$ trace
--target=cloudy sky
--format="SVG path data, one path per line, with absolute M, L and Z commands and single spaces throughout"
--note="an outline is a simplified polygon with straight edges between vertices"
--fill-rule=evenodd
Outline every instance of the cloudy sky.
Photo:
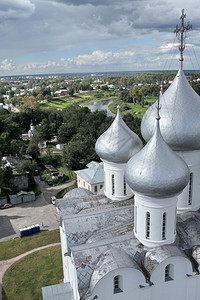
M 190 20 L 193 26 L 188 35 L 186 48 L 184 54 L 185 59 L 184 64 L 184 69 L 199 69 L 200 47 L 200 15 L 199 0 L 142 0 L 138 1 L 132 0 L 0 0 L 0 76 L 22 74 L 68 73 L 87 72 L 122 71 L 153 70 L 170 70 L 179 68 L 177 41 L 173 32 L 177 24 L 180 24 L 180 14 L 183 7 L 187 15 L 186 22 Z

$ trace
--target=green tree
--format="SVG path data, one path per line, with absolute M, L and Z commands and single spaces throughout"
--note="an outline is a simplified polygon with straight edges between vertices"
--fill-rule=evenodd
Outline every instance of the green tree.
M 10 187 L 11 183 L 11 180 L 13 171 L 11 167 L 5 167 L 3 170 L 3 177 L 2 186 L 5 187 Z
M 20 152 L 20 149 L 19 144 L 16 139 L 12 139 L 14 140 L 11 140 L 10 147 L 10 154 L 12 155 L 16 155 L 17 153 L 17 156 Z
M 36 161 L 33 160 L 32 162 L 29 160 L 24 161 L 20 162 L 16 168 L 16 169 L 18 173 L 22 173 L 29 172 L 32 176 L 34 172 L 37 167 L 37 165 Z
M 38 158 L 40 154 L 38 145 L 33 143 L 30 143 L 28 147 L 27 148 L 27 154 L 31 155 L 34 159 L 37 159 Z
M 76 135 L 68 144 L 66 148 L 64 149 L 63 154 L 63 161 L 66 166 L 73 170 L 82 169 L 88 163 L 93 160 L 94 160 L 98 159 L 94 149 L 95 144 L 96 140 L 93 137 L 89 136 L 85 136 L 84 139 L 81 135 Z
M 1 192 L 2 185 L 3 179 L 3 170 L 1 164 L 2 166 L 2 155 L 0 151 L 0 194 Z
M 9 154 L 10 154 L 10 142 L 11 144 L 10 136 L 8 132 L 3 132 L 0 136 L 0 147 L 2 154 L 2 155 Z
M 77 129 L 73 124 L 69 122 L 70 123 L 65 123 L 61 125 L 58 131 L 58 142 L 61 143 L 66 143 L 70 141 L 73 136 L 77 131 Z
M 10 90 L 9 95 L 10 98 L 14 97 L 14 91 L 12 90 Z
M 70 97 L 71 95 L 71 98 L 74 94 L 74 88 L 69 88 L 68 93 Z
M 22 112 L 23 111 L 26 112 L 30 112 L 30 111 L 39 109 L 39 104 L 36 98 L 37 97 L 31 96 L 25 96 L 23 100 L 23 103 L 20 108 Z

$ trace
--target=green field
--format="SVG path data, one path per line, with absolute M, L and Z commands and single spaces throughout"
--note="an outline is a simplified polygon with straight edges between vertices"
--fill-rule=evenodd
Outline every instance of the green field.
M 60 237 L 59 230 L 51 230 L 53 231 L 42 232 L 29 236 L 21 238 L 19 237 L 3 242 L 0 243 L 0 260 L 4 260 L 9 259 L 13 257 L 15 257 L 32 249 L 40 247 L 46 245 L 54 243 L 60 242 Z
M 151 104 L 155 102 L 157 98 L 145 98 L 145 101 L 149 103 L 150 104 L 143 107 L 141 105 L 133 103 L 127 103 L 117 100 L 113 101 L 109 106 L 109 108 L 115 115 L 117 111 L 117 106 L 119 103 L 120 107 L 120 111 L 122 118 L 125 114 L 129 113 L 135 116 L 135 117 L 142 118 L 144 114 Z
M 44 286 L 50 286 L 48 285 L 58 284 L 60 280 L 62 280 L 63 276 L 61 250 L 60 246 L 54 246 L 38 251 L 27 256 L 18 261 L 11 266 L 6 272 L 3 278 L 3 300 L 9 299 L 10 300 L 20 300 L 24 299 L 33 300 L 37 300 L 42 299 L 42 292 L 41 288 Z
M 58 170 L 70 178 L 68 179 L 71 180 L 76 179 L 76 175 L 74 171 L 71 170 L 66 167 L 58 167 Z
M 55 108 L 61 110 L 71 105 L 76 104 L 85 103 L 89 103 L 93 101 L 97 101 L 108 100 L 111 98 L 116 97 L 115 93 L 111 92 L 101 92 L 103 91 L 96 92 L 92 91 L 94 92 L 87 92 L 79 94 L 75 94 L 72 98 L 72 96 L 63 96 L 51 99 L 50 101 L 44 100 L 40 105 L 41 109 Z

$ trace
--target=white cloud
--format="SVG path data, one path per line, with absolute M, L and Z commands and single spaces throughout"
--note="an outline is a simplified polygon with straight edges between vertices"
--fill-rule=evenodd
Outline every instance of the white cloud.
M 5 60 L 2 60 L 0 66 L 0 70 L 8 72 L 6 71 L 12 71 L 16 69 L 16 68 L 13 64 L 12 60 L 7 59 L 3 59 Z
M 200 45 L 200 34 L 196 31 L 200 27 L 199 10 L 197 0 L 190 0 L 190 4 L 185 0 L 167 0 L 163 1 L 155 0 L 138 1 L 128 0 L 121 1 L 116 0 L 16 0 L 0 0 L 0 36 L 1 40 L 0 55 L 0 60 L 12 59 L 16 66 L 16 70 L 37 72 L 46 70 L 59 72 L 82 70 L 88 71 L 90 67 L 98 72 L 98 68 L 113 70 L 125 68 L 152 68 L 161 67 L 155 62 L 162 61 L 164 56 L 169 54 L 175 35 L 171 33 L 177 24 L 180 24 L 181 8 L 186 7 L 187 19 L 191 20 L 194 30 L 191 31 L 192 42 L 197 50 Z M 61 56 L 66 58 L 60 62 Z M 160 60 L 155 59 L 160 56 Z M 49 65 L 45 61 L 49 61 Z

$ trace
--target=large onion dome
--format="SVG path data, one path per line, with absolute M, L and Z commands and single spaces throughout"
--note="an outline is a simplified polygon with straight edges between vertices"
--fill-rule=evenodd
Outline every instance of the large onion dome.
M 157 117 L 155 132 L 151 139 L 141 151 L 136 154 L 128 161 L 125 172 L 125 177 L 128 184 L 131 188 L 134 191 L 147 196 L 163 197 L 176 194 L 180 192 L 187 184 L 189 180 L 189 169 L 183 160 L 174 153 L 168 145 L 164 141 L 160 132 L 159 121 L 159 117 Z
M 175 78 L 170 86 L 166 91 L 160 98 L 160 103 L 162 108 L 160 114 L 161 118 L 160 123 L 160 129 L 163 137 L 167 144 L 174 150 L 195 150 L 200 149 L 200 98 L 196 92 L 192 88 L 188 82 L 181 68 L 178 72 Z M 155 126 L 155 122 L 154 113 L 157 102 L 148 109 L 144 115 L 142 120 L 141 129 L 142 135 L 147 142 L 153 134 Z
M 117 115 L 115 119 L 111 125 L 98 139 L 95 146 L 95 149 L 100 158 L 107 161 L 117 163 L 125 163 L 136 153 L 141 149 L 143 145 L 141 139 L 132 131 L 129 128 L 122 119 L 119 112 L 119 105 Z

